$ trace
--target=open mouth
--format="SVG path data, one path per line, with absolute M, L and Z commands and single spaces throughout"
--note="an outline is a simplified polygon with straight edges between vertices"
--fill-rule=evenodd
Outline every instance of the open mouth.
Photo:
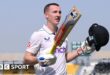
M 60 17 L 56 17 L 55 19 L 58 23 L 60 21 Z

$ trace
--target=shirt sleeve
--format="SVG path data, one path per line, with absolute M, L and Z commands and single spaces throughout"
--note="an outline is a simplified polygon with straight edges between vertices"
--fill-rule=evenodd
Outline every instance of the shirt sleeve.
M 28 43 L 26 50 L 27 51 L 33 54 L 35 54 L 40 50 L 41 42 L 41 36 L 39 32 L 34 32 L 31 37 Z

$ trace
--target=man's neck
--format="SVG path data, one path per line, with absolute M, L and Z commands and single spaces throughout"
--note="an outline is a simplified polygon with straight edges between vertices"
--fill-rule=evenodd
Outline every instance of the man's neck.
M 58 28 L 57 25 L 54 25 L 50 23 L 47 23 L 47 27 L 54 33 L 56 32 Z

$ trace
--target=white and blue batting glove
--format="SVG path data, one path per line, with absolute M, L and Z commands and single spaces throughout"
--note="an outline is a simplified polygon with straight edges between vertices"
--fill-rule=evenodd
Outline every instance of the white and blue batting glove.
M 82 47 L 83 54 L 90 54 L 95 51 L 95 45 L 93 43 L 90 47 L 87 41 L 83 41 L 85 42 L 82 42 L 81 49 Z
M 37 59 L 37 60 L 42 67 L 46 67 L 52 65 L 56 62 L 56 56 L 52 54 L 42 54 L 38 56 Z

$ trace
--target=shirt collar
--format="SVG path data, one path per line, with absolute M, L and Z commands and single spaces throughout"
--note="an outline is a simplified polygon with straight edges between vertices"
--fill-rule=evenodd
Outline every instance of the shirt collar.
M 48 25 L 43 25 L 43 28 L 47 33 L 55 35 L 57 33 L 53 33 L 47 26 Z

